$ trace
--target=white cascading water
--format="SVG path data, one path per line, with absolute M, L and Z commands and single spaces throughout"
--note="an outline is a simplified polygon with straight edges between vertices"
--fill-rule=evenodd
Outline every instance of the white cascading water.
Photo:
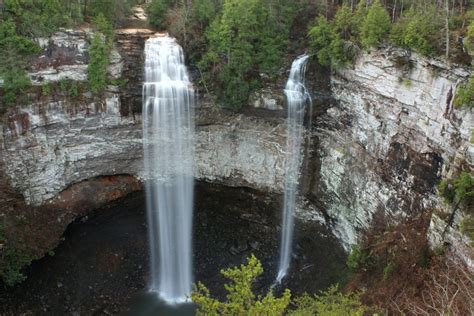
M 303 140 L 303 133 L 304 129 L 303 122 L 305 110 L 305 104 L 310 102 L 310 97 L 304 85 L 304 78 L 309 55 L 301 55 L 292 64 L 290 75 L 285 87 L 284 91 L 287 98 L 288 116 L 287 121 L 288 128 L 287 137 L 286 162 L 285 169 L 285 180 L 283 214 L 281 238 L 279 268 L 277 278 L 278 284 L 284 278 L 290 265 L 294 225 L 294 213 L 298 188 L 299 172 L 301 161 L 301 144 Z
M 143 134 L 146 195 L 151 264 L 151 275 L 150 290 L 158 293 L 160 297 L 169 303 L 178 303 L 188 300 L 192 289 L 192 239 L 194 148 L 193 144 L 194 124 L 193 119 L 194 91 L 187 74 L 182 49 L 173 38 L 166 36 L 157 36 L 145 41 L 145 81 L 143 87 Z

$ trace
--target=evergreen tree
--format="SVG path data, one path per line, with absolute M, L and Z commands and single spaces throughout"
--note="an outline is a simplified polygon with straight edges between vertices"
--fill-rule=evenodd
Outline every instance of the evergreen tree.
M 380 4 L 379 0 L 375 0 L 370 7 L 365 18 L 364 19 L 361 26 L 361 41 L 363 48 L 369 48 L 375 46 L 381 43 L 385 36 L 389 34 L 391 26 L 391 22 L 390 17 L 384 7 Z

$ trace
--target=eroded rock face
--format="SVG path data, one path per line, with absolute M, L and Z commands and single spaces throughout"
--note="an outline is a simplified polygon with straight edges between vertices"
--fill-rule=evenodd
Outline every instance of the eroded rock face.
M 28 204 L 41 205 L 45 201 L 52 198 L 71 185 L 87 179 L 105 175 L 126 174 L 134 175 L 140 179 L 143 174 L 141 117 L 137 115 L 133 118 L 120 116 L 120 95 L 110 91 L 103 98 L 69 109 L 67 102 L 53 102 L 41 105 L 35 104 L 22 108 L 10 116 L 11 125 L 2 127 L 3 131 L 5 170 L 14 189 L 22 194 Z M 263 120 L 201 108 L 199 112 L 196 133 L 196 178 L 234 186 L 247 186 L 271 192 L 277 192 L 282 190 L 285 135 L 284 125 L 282 121 L 267 122 Z
M 325 207 L 327 213 L 333 220 L 335 232 L 347 248 L 356 242 L 360 231 L 368 227 L 375 212 L 380 211 L 395 222 L 404 217 L 430 211 L 442 210 L 446 208 L 435 192 L 435 186 L 442 177 L 448 177 L 462 168 L 472 169 L 474 158 L 470 138 L 473 121 L 473 111 L 451 108 L 447 99 L 450 89 L 454 90 L 457 82 L 468 77 L 468 72 L 462 68 L 452 67 L 439 61 L 429 60 L 417 55 L 405 55 L 402 50 L 386 49 L 362 55 L 353 67 L 342 70 L 332 77 L 332 92 L 339 105 L 331 107 L 317 119 L 317 130 L 315 134 L 319 141 L 319 182 L 314 183 L 311 194 Z M 400 58 L 404 59 L 404 64 L 400 66 Z
M 368 228 L 375 212 L 382 212 L 395 222 L 404 217 L 434 210 L 431 233 L 433 245 L 451 237 L 450 242 L 464 244 L 455 227 L 448 236 L 444 233 L 446 222 L 440 214 L 449 212 L 435 193 L 435 184 L 443 177 L 449 177 L 463 169 L 472 169 L 474 149 L 470 142 L 473 112 L 447 107 L 447 96 L 459 80 L 465 80 L 469 74 L 465 69 L 391 49 L 385 49 L 362 55 L 354 66 L 331 76 L 331 87 L 324 87 L 330 76 L 310 69 L 307 84 L 314 96 L 312 137 L 306 141 L 305 155 L 310 158 L 303 162 L 301 185 L 302 198 L 297 213 L 301 219 L 322 221 L 329 219 L 337 236 L 347 249 L 356 242 L 361 230 Z M 66 196 L 75 206 L 82 196 L 79 191 L 90 192 L 85 181 L 118 174 L 140 180 L 143 173 L 142 150 L 141 99 L 144 41 L 154 32 L 146 29 L 117 30 L 116 48 L 111 53 L 110 75 L 124 80 L 122 86 L 110 86 L 101 97 L 85 92 L 79 100 L 72 101 L 62 96 L 39 100 L 9 111 L 0 123 L 0 202 L 6 206 L 23 199 L 28 205 L 37 206 L 56 201 L 49 206 L 67 207 L 57 203 L 58 197 Z M 275 93 L 265 90 L 257 97 L 260 107 L 278 111 L 263 111 L 257 116 L 230 113 L 201 102 L 196 110 L 196 178 L 231 186 L 244 186 L 268 192 L 283 192 L 286 137 L 286 124 L 282 109 L 282 90 Z M 88 58 L 86 53 L 89 30 L 60 32 L 44 43 L 45 53 L 30 74 L 36 84 L 64 79 L 85 80 Z M 137 184 L 129 180 L 113 185 L 136 188 Z M 129 190 L 113 190 L 115 198 Z M 462 214 L 456 214 L 454 224 L 458 225 Z M 103 193 L 105 202 L 111 196 L 108 191 Z M 108 185 L 99 181 L 93 185 Z

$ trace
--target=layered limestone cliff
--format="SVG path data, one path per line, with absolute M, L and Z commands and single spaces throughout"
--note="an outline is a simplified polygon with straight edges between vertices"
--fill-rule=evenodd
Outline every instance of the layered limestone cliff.
M 142 50 L 144 40 L 154 33 L 148 30 L 118 30 L 117 48 L 112 51 L 109 72 L 117 78 L 127 78 L 126 87 L 109 86 L 101 96 L 92 96 L 88 91 L 78 99 L 72 100 L 64 96 L 44 98 L 8 111 L 1 126 L 2 157 L 5 162 L 4 171 L 15 191 L 22 194 L 27 204 L 39 206 L 70 186 L 85 180 L 100 176 L 123 174 L 135 175 L 140 180 L 143 174 L 141 117 L 137 102 L 141 102 Z M 196 178 L 233 186 L 247 186 L 267 191 L 281 191 L 283 180 L 283 152 L 285 137 L 284 121 L 276 119 L 270 121 L 214 110 L 202 101 L 196 111 Z M 64 31 L 54 35 L 44 48 L 51 61 L 30 74 L 36 83 L 53 82 L 61 79 L 82 80 L 87 77 L 87 31 Z M 62 65 L 54 68 L 54 56 L 69 56 L 71 69 Z M 47 59 L 44 55 L 38 59 Z
M 473 121 L 472 112 L 451 107 L 448 96 L 459 80 L 466 80 L 469 74 L 465 69 L 394 49 L 384 49 L 362 55 L 353 66 L 330 76 L 309 70 L 308 85 L 314 94 L 314 102 L 311 139 L 307 139 L 301 180 L 302 198 L 297 214 L 305 220 L 322 220 L 322 212 L 332 225 L 334 232 L 347 249 L 356 242 L 361 231 L 368 228 L 377 212 L 394 223 L 405 217 L 433 211 L 431 235 L 433 245 L 447 239 L 461 250 L 465 242 L 455 228 L 463 214 L 455 214 L 454 229 L 447 228 L 444 214 L 450 212 L 436 194 L 435 186 L 441 178 L 448 178 L 462 170 L 472 170 L 474 150 L 470 140 Z M 115 46 L 111 54 L 110 77 L 124 81 L 122 86 L 109 86 L 101 96 L 95 96 L 84 90 L 79 98 L 71 98 L 63 94 L 32 98 L 31 102 L 8 110 L 0 121 L 0 200 L 3 204 L 23 200 L 30 206 L 49 207 L 42 214 L 42 224 L 58 225 L 52 238 L 58 239 L 69 222 L 98 205 L 139 189 L 143 170 L 142 156 L 141 95 L 144 40 L 154 33 L 145 29 L 117 30 Z M 283 192 L 286 131 L 281 91 L 271 93 L 274 88 L 265 90 L 252 99 L 259 115 L 230 113 L 200 102 L 196 110 L 196 178 L 231 186 L 245 186 L 264 191 Z M 80 82 L 87 78 L 88 42 L 92 30 L 64 30 L 41 42 L 45 52 L 32 66 L 30 76 L 36 85 L 68 79 Z M 326 80 L 331 85 L 323 88 Z M 97 203 L 88 203 L 95 198 Z
M 466 79 L 470 75 L 465 69 L 397 49 L 383 49 L 361 55 L 354 66 L 340 71 L 331 77 L 332 93 L 337 102 L 324 113 L 318 117 L 314 133 L 319 142 L 317 157 L 318 163 L 318 182 L 313 183 L 310 194 L 323 205 L 326 212 L 333 221 L 334 232 L 346 246 L 356 243 L 360 232 L 368 227 L 377 211 L 390 222 L 394 223 L 406 217 L 415 216 L 425 212 L 434 212 L 431 237 L 434 245 L 444 238 L 439 232 L 444 230 L 447 224 L 437 216 L 450 211 L 436 194 L 436 185 L 441 178 L 448 178 L 462 170 L 473 170 L 474 158 L 474 147 L 470 141 L 473 124 L 473 111 L 452 108 L 450 94 L 455 91 L 457 83 Z M 458 242 L 463 242 L 458 235 Z

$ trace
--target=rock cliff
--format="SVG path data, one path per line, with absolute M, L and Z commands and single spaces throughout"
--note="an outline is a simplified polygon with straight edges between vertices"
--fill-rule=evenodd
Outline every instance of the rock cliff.
M 439 214 L 449 212 L 436 195 L 435 186 L 441 177 L 447 177 L 461 170 L 472 170 L 474 150 L 470 141 L 472 126 L 472 111 L 453 108 L 447 96 L 460 80 L 464 80 L 470 75 L 465 69 L 395 49 L 385 49 L 363 54 L 353 66 L 324 77 L 329 86 L 318 92 L 311 73 L 308 84 L 313 88 L 315 108 L 306 151 L 307 156 L 302 173 L 302 202 L 298 213 L 301 218 L 321 220 L 316 209 L 323 213 L 346 248 L 355 243 L 361 231 L 369 226 L 375 213 L 379 212 L 394 223 L 403 218 L 426 212 L 433 212 L 431 235 L 434 245 L 448 238 L 444 231 L 447 224 Z M 63 95 L 35 99 L 4 114 L 0 124 L 0 202 L 25 200 L 27 205 L 56 207 L 57 211 L 46 222 L 52 225 L 61 217 L 60 209 L 69 210 L 64 199 L 71 199 L 70 204 L 75 205 L 85 197 L 80 191 L 89 192 L 86 180 L 93 186 L 110 185 L 97 200 L 105 202 L 140 188 L 135 179 L 142 178 L 141 91 L 144 40 L 154 32 L 144 29 L 117 30 L 117 41 L 111 54 L 110 77 L 124 81 L 122 86 L 111 86 L 99 97 L 85 91 L 75 100 Z M 245 186 L 264 191 L 282 192 L 283 186 L 286 134 L 285 119 L 281 116 L 259 111 L 258 115 L 229 113 L 211 106 L 204 99 L 196 109 L 196 178 L 231 186 Z M 45 52 L 33 65 L 30 76 L 36 85 L 66 79 L 82 81 L 87 77 L 87 48 L 90 29 L 58 32 L 51 39 L 39 41 Z M 254 106 L 281 111 L 281 90 L 273 97 L 266 89 L 256 100 Z M 449 238 L 460 245 L 465 243 L 454 228 Z M 75 217 L 70 215 L 57 232 L 58 239 L 64 226 Z M 87 211 L 82 209 L 76 215 L 84 215 Z
M 449 94 L 455 91 L 457 83 L 466 79 L 470 75 L 465 69 L 397 49 L 388 48 L 361 55 L 354 65 L 338 72 L 331 77 L 331 92 L 337 102 L 316 119 L 314 134 L 319 143 L 315 159 L 319 161 L 316 172 L 319 181 L 313 183 L 310 194 L 321 205 L 333 222 L 334 231 L 347 248 L 356 242 L 360 231 L 369 227 L 375 213 L 379 212 L 390 222 L 395 223 L 401 219 L 426 212 L 433 212 L 432 241 L 435 245 L 442 240 L 439 231 L 443 231 L 447 223 L 438 220 L 438 215 L 450 211 L 436 194 L 435 187 L 441 178 L 448 178 L 460 170 L 472 170 L 474 162 L 474 147 L 470 141 L 473 124 L 473 114 L 471 110 L 453 108 Z

